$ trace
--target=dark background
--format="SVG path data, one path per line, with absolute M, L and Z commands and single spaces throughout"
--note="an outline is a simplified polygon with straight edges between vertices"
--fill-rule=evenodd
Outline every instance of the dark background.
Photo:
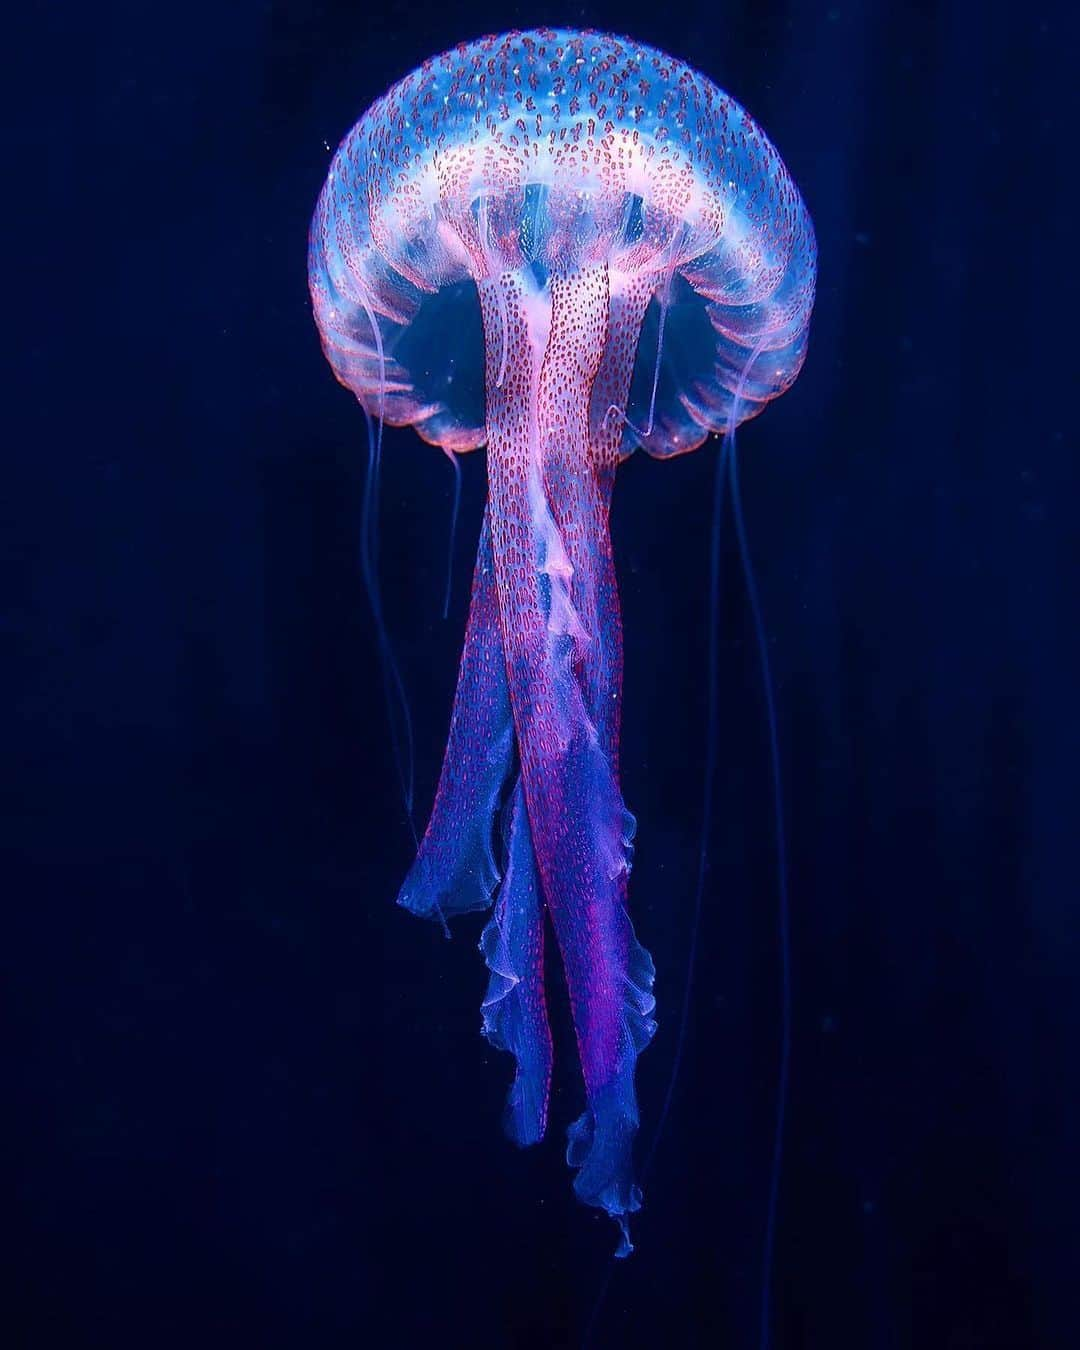
M 776 1350 L 1014 1350 L 1080 1345 L 1075 1293 L 1077 1080 L 1075 436 L 1068 387 L 1076 372 L 1072 215 L 1063 208 L 1074 57 L 1062 5 L 854 3 L 519 4 L 237 3 L 53 7 L 14 35 L 7 163 L 8 478 L 2 668 L 13 683 L 5 760 L 3 982 L 14 1051 L 6 1058 L 3 1344 L 21 1347 L 556 1347 L 577 1345 L 613 1246 L 611 1223 L 573 1201 L 560 1136 L 579 1106 L 571 1071 L 558 1081 L 549 1142 L 517 1155 L 497 1130 L 510 1063 L 479 1038 L 479 919 L 448 942 L 392 905 L 412 852 L 396 789 L 371 621 L 358 572 L 364 421 L 321 358 L 306 297 L 305 232 L 330 152 L 366 105 L 423 58 L 478 33 L 550 20 L 629 31 L 696 64 L 747 106 L 779 147 L 816 220 L 820 291 L 808 362 L 796 387 L 740 438 L 745 507 L 775 668 L 792 869 L 794 1061 L 777 1249 Z M 737 556 L 725 534 L 720 655 L 720 773 L 696 994 L 683 1074 L 628 1263 L 615 1271 L 595 1346 L 753 1347 L 779 1032 L 775 877 L 761 686 Z M 701 808 L 712 448 L 665 464 L 637 456 L 621 472 L 613 521 L 628 634 L 623 779 L 639 828 L 633 895 L 638 933 L 657 958 L 661 1029 L 640 1070 L 645 1137 L 660 1110 L 683 981 Z M 440 620 L 452 475 L 444 458 L 404 431 L 386 436 L 383 577 L 388 617 L 414 710 L 421 814 L 430 801 L 444 740 L 484 488 L 483 454 L 467 458 L 450 621 Z

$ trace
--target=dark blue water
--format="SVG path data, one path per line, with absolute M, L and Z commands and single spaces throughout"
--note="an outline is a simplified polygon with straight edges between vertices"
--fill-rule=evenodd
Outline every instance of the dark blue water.
M 406 7 L 244 1 L 191 8 L 55 6 L 19 31 L 7 154 L 9 414 L 3 669 L 11 685 L 5 750 L 3 979 L 14 1049 L 6 1061 L 3 1344 L 15 1347 L 576 1347 L 613 1246 L 609 1222 L 573 1201 L 558 1136 L 580 1107 L 571 1070 L 556 1078 L 551 1141 L 518 1155 L 497 1132 L 509 1064 L 479 1038 L 479 917 L 450 943 L 392 905 L 413 850 L 397 789 L 359 547 L 364 422 L 320 355 L 306 292 L 305 229 L 333 147 L 371 100 L 423 58 L 476 33 L 547 20 L 626 30 L 692 61 L 745 104 L 779 147 L 815 218 L 821 270 L 810 356 L 796 387 L 741 436 L 742 492 L 774 666 L 791 860 L 794 1026 L 787 1146 L 778 1222 L 773 1320 L 775 1350 L 1020 1350 L 1076 1346 L 1078 937 L 1076 864 L 1077 654 L 1074 219 L 1065 209 L 1071 69 L 1065 5 L 855 3 Z M 684 1065 L 629 1262 L 615 1271 L 594 1346 L 754 1347 L 779 1046 L 779 957 L 766 721 L 751 620 L 733 538 L 723 537 L 718 772 L 699 966 Z M 658 1115 L 674 1046 L 700 829 L 713 452 L 662 463 L 636 457 L 619 474 L 613 525 L 627 631 L 623 789 L 639 821 L 633 893 L 638 934 L 655 955 L 661 1028 L 639 1075 L 644 1128 Z M 441 621 L 452 476 L 445 459 L 407 432 L 386 433 L 382 571 L 387 617 L 414 711 L 421 813 L 439 772 L 485 485 L 482 454 L 466 459 L 450 620 Z

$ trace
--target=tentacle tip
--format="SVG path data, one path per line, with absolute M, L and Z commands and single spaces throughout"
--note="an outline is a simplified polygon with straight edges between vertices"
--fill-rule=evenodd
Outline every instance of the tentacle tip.
M 620 1229 L 620 1237 L 619 1242 L 613 1254 L 615 1259 L 626 1259 L 634 1250 L 634 1245 L 630 1238 L 628 1218 L 626 1214 L 615 1214 L 614 1217 Z

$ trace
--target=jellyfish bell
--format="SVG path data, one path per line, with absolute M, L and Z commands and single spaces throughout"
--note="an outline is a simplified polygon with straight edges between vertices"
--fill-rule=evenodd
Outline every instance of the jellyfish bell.
M 542 31 L 482 39 L 431 59 L 395 86 L 361 118 L 337 151 L 312 225 L 310 270 L 312 294 L 326 353 L 339 379 L 392 425 L 413 425 L 423 438 L 450 451 L 471 450 L 487 442 L 484 352 L 504 345 L 499 331 L 485 344 L 476 287 L 498 288 L 507 272 L 517 276 L 537 327 L 550 310 L 550 276 L 604 270 L 612 304 L 648 293 L 644 339 L 636 347 L 629 401 L 620 420 L 622 454 L 640 441 L 656 456 L 698 447 L 710 431 L 724 430 L 734 389 L 755 342 L 766 340 L 744 383 L 741 418 L 749 417 L 793 381 L 802 363 L 813 296 L 814 242 L 809 217 L 776 151 L 742 108 L 702 76 L 652 48 L 600 34 Z M 666 309 L 663 357 L 651 433 L 644 437 L 655 370 L 655 331 Z
M 638 444 L 659 458 L 687 451 L 758 412 L 793 382 L 803 362 L 814 289 L 815 247 L 809 216 L 778 154 L 746 112 L 703 76 L 653 48 L 600 33 L 540 30 L 481 39 L 427 61 L 370 108 L 336 152 L 311 225 L 309 283 L 323 349 L 337 377 L 375 418 L 404 427 L 451 453 L 487 446 L 488 494 L 446 755 L 432 814 L 398 902 L 415 913 L 440 920 L 495 904 L 480 944 L 491 973 L 483 1011 L 485 1034 L 516 1057 L 505 1127 L 520 1144 L 540 1139 L 546 1125 L 552 1059 L 543 980 L 544 944 L 552 933 L 565 971 L 585 1088 L 586 1109 L 569 1131 L 578 1197 L 618 1219 L 627 1253 L 626 1216 L 642 1202 L 630 1159 L 638 1118 L 633 1081 L 636 1058 L 655 1030 L 652 962 L 633 934 L 626 903 L 634 822 L 619 792 L 618 755 L 622 662 L 621 623 L 607 518 L 615 468 Z

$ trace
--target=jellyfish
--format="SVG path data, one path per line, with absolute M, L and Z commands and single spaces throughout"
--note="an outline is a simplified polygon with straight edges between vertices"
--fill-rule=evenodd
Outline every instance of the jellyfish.
M 631 1157 L 638 1123 L 635 1063 L 655 1032 L 654 964 L 633 931 L 627 900 L 636 822 L 622 799 L 619 764 L 623 639 L 608 514 L 617 464 L 638 446 L 659 459 L 690 451 L 756 414 L 794 382 L 804 359 L 815 278 L 815 243 L 809 216 L 777 152 L 744 109 L 702 75 L 648 45 L 596 32 L 540 29 L 483 38 L 433 58 L 395 85 L 360 118 L 333 157 L 309 232 L 309 286 L 322 347 L 337 379 L 356 396 L 372 424 L 411 427 L 451 457 L 486 445 L 488 489 L 447 746 L 431 814 L 397 901 L 409 912 L 443 924 L 468 911 L 492 910 L 479 944 L 490 974 L 481 1014 L 486 1038 L 515 1058 L 503 1124 L 512 1141 L 529 1146 L 546 1133 L 552 1070 L 544 948 L 554 942 L 565 979 L 584 1091 L 584 1111 L 569 1127 L 567 1155 L 579 1199 L 612 1215 L 621 1229 L 619 1256 L 630 1252 L 627 1218 L 643 1201 Z

